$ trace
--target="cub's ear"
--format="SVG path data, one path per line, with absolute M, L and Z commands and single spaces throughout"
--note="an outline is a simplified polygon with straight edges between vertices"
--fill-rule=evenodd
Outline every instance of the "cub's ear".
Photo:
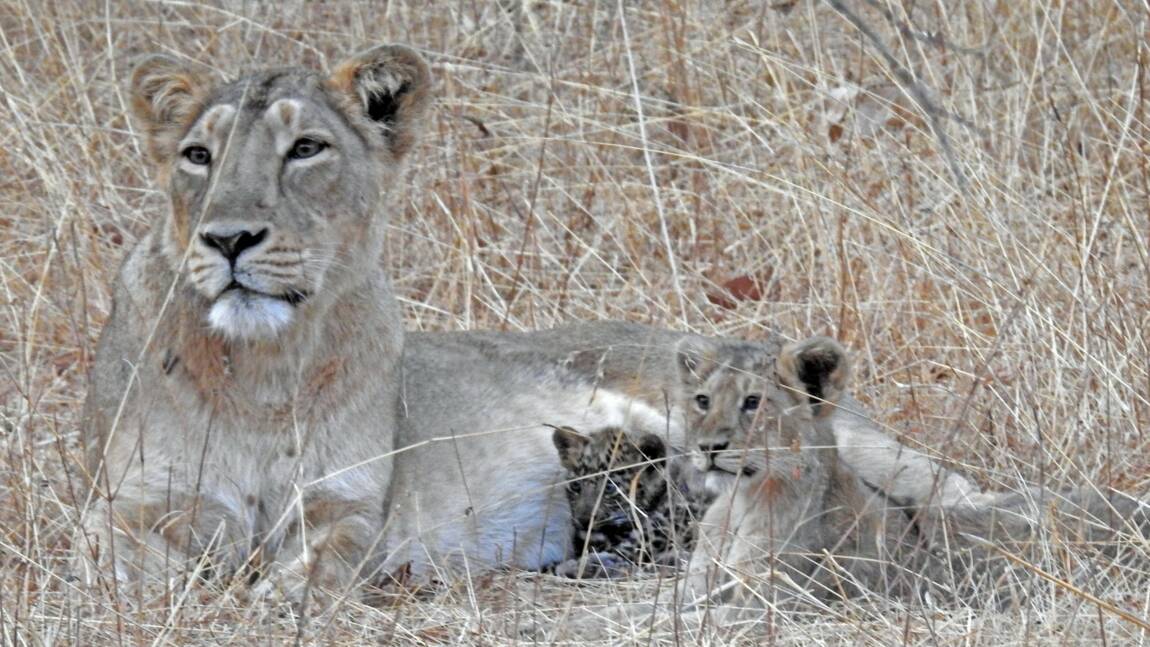
M 666 456 L 666 445 L 662 438 L 654 434 L 646 433 L 639 438 L 636 445 L 642 455 L 649 461 L 662 461 Z
M 834 405 L 842 397 L 848 383 L 850 368 L 846 352 L 838 342 L 828 337 L 814 337 L 803 341 L 787 345 L 781 351 L 777 361 L 778 377 L 783 386 L 806 394 L 816 416 L 829 415 L 834 409 Z
M 694 336 L 688 336 L 683 338 L 678 342 L 676 350 L 676 366 L 682 383 L 694 385 L 703 381 L 713 368 L 716 351 L 714 345 L 703 338 Z
M 395 45 L 383 45 L 368 50 L 338 64 L 328 81 L 336 91 L 351 99 L 358 110 L 381 130 L 388 149 L 396 159 L 404 158 L 416 141 L 420 127 L 431 101 L 431 78 L 430 71 L 420 55 L 406 47 Z
M 154 160 L 159 161 L 172 154 L 179 140 L 201 108 L 204 100 L 216 84 L 216 79 L 206 67 L 163 55 L 151 55 L 141 60 L 134 68 L 131 79 L 131 106 L 134 117 L 146 135 L 147 149 Z
M 559 427 L 547 425 L 553 429 L 552 440 L 559 454 L 561 464 L 568 469 L 574 468 L 583 449 L 590 441 L 589 437 L 578 432 L 573 428 L 565 426 Z

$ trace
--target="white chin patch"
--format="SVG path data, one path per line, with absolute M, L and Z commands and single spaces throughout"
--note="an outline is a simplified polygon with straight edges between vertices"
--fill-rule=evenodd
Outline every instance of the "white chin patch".
M 239 290 L 230 290 L 221 295 L 213 305 L 208 315 L 208 322 L 213 329 L 232 339 L 241 340 L 264 340 L 273 339 L 292 322 L 293 314 L 292 307 L 282 300 L 267 296 Z
M 709 493 L 716 495 L 720 495 L 729 493 L 736 480 L 735 476 L 726 472 L 714 471 L 710 471 L 706 473 L 705 486 Z

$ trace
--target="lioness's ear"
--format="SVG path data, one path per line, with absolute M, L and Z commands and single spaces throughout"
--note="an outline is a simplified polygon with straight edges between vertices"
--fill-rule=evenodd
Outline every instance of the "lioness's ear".
M 778 378 L 784 386 L 806 393 L 816 416 L 828 415 L 845 391 L 849 377 L 849 363 L 846 352 L 838 342 L 828 337 L 814 337 L 803 341 L 787 345 L 781 351 L 777 361 Z
M 713 345 L 702 338 L 693 336 L 688 336 L 683 338 L 678 342 L 676 350 L 676 364 L 682 384 L 696 384 L 702 381 L 710 371 L 710 365 L 714 362 L 715 349 Z
M 589 437 L 578 432 L 570 427 L 564 426 L 560 427 L 553 427 L 552 441 L 558 451 L 561 463 L 565 468 L 573 469 L 583 449 L 590 441 Z
M 351 98 L 364 115 L 381 129 L 389 150 L 398 159 L 406 155 L 415 143 L 420 125 L 431 101 L 430 89 L 431 77 L 427 65 L 416 52 L 406 47 L 394 45 L 383 45 L 369 50 L 340 63 L 335 69 L 329 81 L 333 88 Z
M 201 108 L 203 102 L 215 84 L 214 76 L 205 67 L 163 55 L 152 55 L 142 60 L 135 66 L 131 79 L 131 104 L 133 115 L 144 132 L 149 153 L 158 162 L 170 154 Z

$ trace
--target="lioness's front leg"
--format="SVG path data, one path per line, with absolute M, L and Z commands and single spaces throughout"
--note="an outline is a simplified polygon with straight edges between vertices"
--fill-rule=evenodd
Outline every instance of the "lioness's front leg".
M 80 535 L 76 538 L 80 573 L 85 584 L 94 584 L 104 575 L 110 575 L 120 583 L 139 582 L 149 593 L 157 593 L 174 578 L 196 573 L 209 573 L 219 576 L 230 576 L 244 567 L 251 554 L 253 542 L 250 530 L 236 507 L 213 495 L 178 492 L 148 494 L 136 488 L 123 488 L 111 499 L 99 499 L 84 518 Z
M 345 594 L 367 575 L 372 566 L 369 559 L 380 536 L 380 511 L 368 500 L 348 501 L 321 498 L 305 504 L 302 523 L 290 521 L 290 538 L 280 551 L 281 556 L 256 588 L 256 595 L 273 597 L 301 606 L 307 597 L 324 607 Z

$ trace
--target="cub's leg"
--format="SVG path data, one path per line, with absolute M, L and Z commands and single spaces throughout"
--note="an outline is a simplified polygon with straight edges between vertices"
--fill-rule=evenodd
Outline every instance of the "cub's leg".
M 820 591 L 811 590 L 811 577 L 824 548 L 823 503 L 827 488 L 826 469 L 811 451 L 806 457 L 795 456 L 772 465 L 770 470 L 737 484 L 732 492 L 721 494 L 707 511 L 699 526 L 697 543 L 689 564 L 688 591 L 697 598 L 707 596 L 716 601 L 726 600 L 764 604 L 779 593 L 788 596 L 803 591 L 820 596 Z
M 611 552 L 591 551 L 581 557 L 568 559 L 554 566 L 554 572 L 557 576 L 575 579 L 616 579 L 625 578 L 633 574 L 636 568 L 634 562 Z

